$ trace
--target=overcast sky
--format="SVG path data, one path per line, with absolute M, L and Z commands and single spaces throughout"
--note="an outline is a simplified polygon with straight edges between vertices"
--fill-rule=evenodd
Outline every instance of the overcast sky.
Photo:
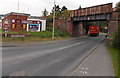
M 17 12 L 18 8 L 18 3 L 19 1 L 19 5 L 20 9 L 19 7 L 19 12 L 24 13 L 28 13 L 35 16 L 40 16 L 43 14 L 41 13 L 46 7 L 47 11 L 51 12 L 51 8 L 52 10 L 54 0 L 0 0 L 0 14 L 5 14 L 11 12 Z M 76 9 L 81 5 L 82 8 L 87 7 L 98 5 L 102 4 L 111 3 L 112 1 L 113 5 L 113 8 L 117 2 L 120 1 L 120 0 L 56 0 L 56 4 L 59 5 L 61 6 L 59 7 L 66 6 L 69 10 L 73 10 Z

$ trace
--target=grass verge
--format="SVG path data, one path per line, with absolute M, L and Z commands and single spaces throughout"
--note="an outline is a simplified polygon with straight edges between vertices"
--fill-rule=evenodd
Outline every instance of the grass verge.
M 47 27 L 47 31 L 35 32 L 25 32 L 27 31 L 21 32 L 7 32 L 10 34 L 15 34 L 26 33 L 27 35 L 27 33 L 31 35 L 28 37 L 22 38 L 24 39 L 20 38 L 14 38 L 14 39 L 10 37 L 5 37 L 7 38 L 3 37 L 2 36 L 2 41 L 5 42 L 24 42 L 22 41 L 27 42 L 33 42 L 42 41 L 53 40 L 52 37 L 52 27 Z M 54 32 L 55 37 L 54 40 L 62 39 L 71 37 L 69 36 L 67 36 L 69 35 L 65 32 L 58 29 L 55 29 L 55 34 Z
M 48 41 L 52 41 L 53 40 L 52 37 L 47 38 L 43 38 L 33 37 L 26 37 L 22 39 L 23 38 L 14 38 L 14 39 L 10 37 L 4 38 L 3 36 L 2 41 L 3 42 L 26 42 L 26 43 L 30 42 L 28 43 L 33 42 L 39 42 Z M 54 40 L 64 39 L 69 38 L 71 37 L 55 37 Z
M 120 76 L 119 69 L 120 60 L 119 62 L 120 59 L 119 54 L 120 50 L 117 49 L 112 47 L 112 46 L 109 45 L 107 48 L 110 53 L 111 57 L 112 57 L 112 61 L 114 70 L 115 76 Z

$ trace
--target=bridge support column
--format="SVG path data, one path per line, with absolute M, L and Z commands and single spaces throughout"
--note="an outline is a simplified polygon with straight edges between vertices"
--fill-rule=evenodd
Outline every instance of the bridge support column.
M 120 12 L 112 12 L 111 18 L 109 22 L 108 29 L 109 35 L 111 35 L 116 31 L 117 31 L 119 23 L 120 16 Z
M 83 35 L 83 23 L 81 22 L 75 22 L 73 23 L 72 32 L 72 36 L 75 37 L 79 37 Z
M 66 28 L 66 32 L 71 36 L 72 36 L 73 24 L 74 23 L 70 20 L 68 20 L 67 23 Z
M 84 35 L 83 30 L 83 22 L 79 22 L 79 36 L 83 36 Z

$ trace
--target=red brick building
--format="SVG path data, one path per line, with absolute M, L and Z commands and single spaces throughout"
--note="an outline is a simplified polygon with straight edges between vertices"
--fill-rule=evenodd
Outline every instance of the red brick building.
M 31 14 L 19 13 L 12 12 L 7 14 L 6 14 L 3 20 L 2 21 L 2 28 L 3 30 L 14 31 L 26 31 L 27 27 L 27 23 L 21 21 L 26 20 L 27 20 L 27 19 L 30 15 Z

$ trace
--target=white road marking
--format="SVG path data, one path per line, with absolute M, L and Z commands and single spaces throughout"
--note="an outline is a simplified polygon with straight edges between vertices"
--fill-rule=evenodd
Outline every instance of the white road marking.
M 19 71 L 10 73 L 9 76 L 25 76 L 25 71 L 23 70 L 24 71 Z

